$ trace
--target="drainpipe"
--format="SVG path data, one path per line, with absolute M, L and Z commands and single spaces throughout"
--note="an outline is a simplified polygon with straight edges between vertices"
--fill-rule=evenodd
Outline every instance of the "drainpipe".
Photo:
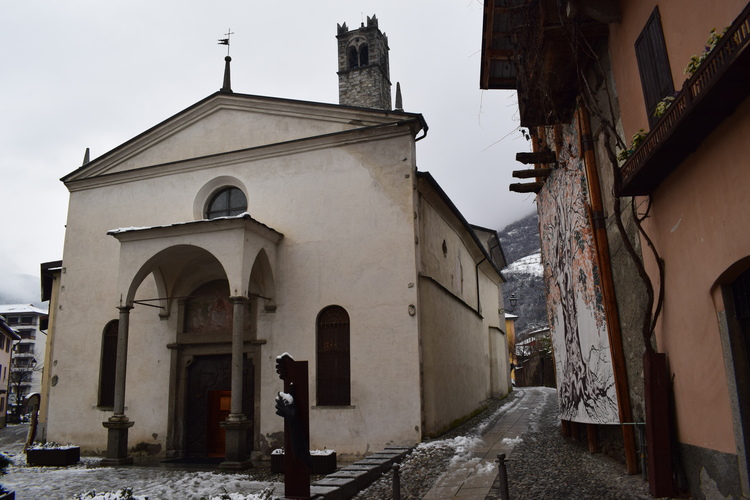
M 593 230 L 594 242 L 600 274 L 612 360 L 620 422 L 625 423 L 632 423 L 632 417 L 619 317 L 611 268 L 611 261 L 606 230 L 602 199 L 589 114 L 585 106 L 581 105 L 578 110 L 578 118 L 580 143 L 590 196 L 589 216 Z M 629 474 L 638 474 L 638 464 L 633 425 L 623 425 L 622 430 L 625 449 L 626 466 Z

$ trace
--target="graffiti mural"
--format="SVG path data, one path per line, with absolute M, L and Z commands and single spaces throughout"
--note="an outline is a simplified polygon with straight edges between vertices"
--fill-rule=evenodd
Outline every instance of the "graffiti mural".
M 558 166 L 548 179 L 537 200 L 540 221 L 542 253 L 549 319 L 555 358 L 561 419 L 585 423 L 619 423 L 618 408 L 601 285 L 588 209 L 588 191 L 583 163 L 578 150 L 578 139 L 573 127 L 568 126 L 562 132 L 562 150 L 558 157 Z

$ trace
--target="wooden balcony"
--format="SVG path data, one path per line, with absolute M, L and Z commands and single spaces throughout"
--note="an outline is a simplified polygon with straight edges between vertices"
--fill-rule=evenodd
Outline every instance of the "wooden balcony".
M 750 51 L 747 44 L 750 39 L 750 4 L 748 4 L 708 57 L 685 83 L 672 104 L 620 170 L 620 196 L 649 195 L 685 160 L 720 123 L 735 112 L 738 107 L 750 93 Z

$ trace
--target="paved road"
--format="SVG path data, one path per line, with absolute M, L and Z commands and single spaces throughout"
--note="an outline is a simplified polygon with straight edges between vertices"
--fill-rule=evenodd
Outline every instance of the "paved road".
M 495 424 L 482 435 L 480 444 L 475 447 L 468 460 L 452 463 L 446 472 L 423 498 L 427 500 L 472 499 L 484 499 L 491 489 L 497 474 L 496 459 L 498 454 L 503 453 L 509 458 L 517 444 L 521 442 L 522 437 L 535 423 L 538 415 L 549 399 L 555 397 L 555 391 L 547 388 L 528 388 L 521 391 L 521 396 L 503 407 L 502 417 L 496 420 Z

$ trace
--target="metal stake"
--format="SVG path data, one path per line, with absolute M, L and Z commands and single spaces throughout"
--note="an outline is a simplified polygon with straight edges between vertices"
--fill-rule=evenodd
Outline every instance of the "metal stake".
M 395 463 L 392 467 L 393 471 L 393 500 L 401 500 L 400 474 L 400 465 Z
M 506 454 L 497 454 L 498 468 L 498 472 L 500 484 L 500 494 L 501 500 L 509 500 L 509 493 L 507 472 L 506 461 Z

